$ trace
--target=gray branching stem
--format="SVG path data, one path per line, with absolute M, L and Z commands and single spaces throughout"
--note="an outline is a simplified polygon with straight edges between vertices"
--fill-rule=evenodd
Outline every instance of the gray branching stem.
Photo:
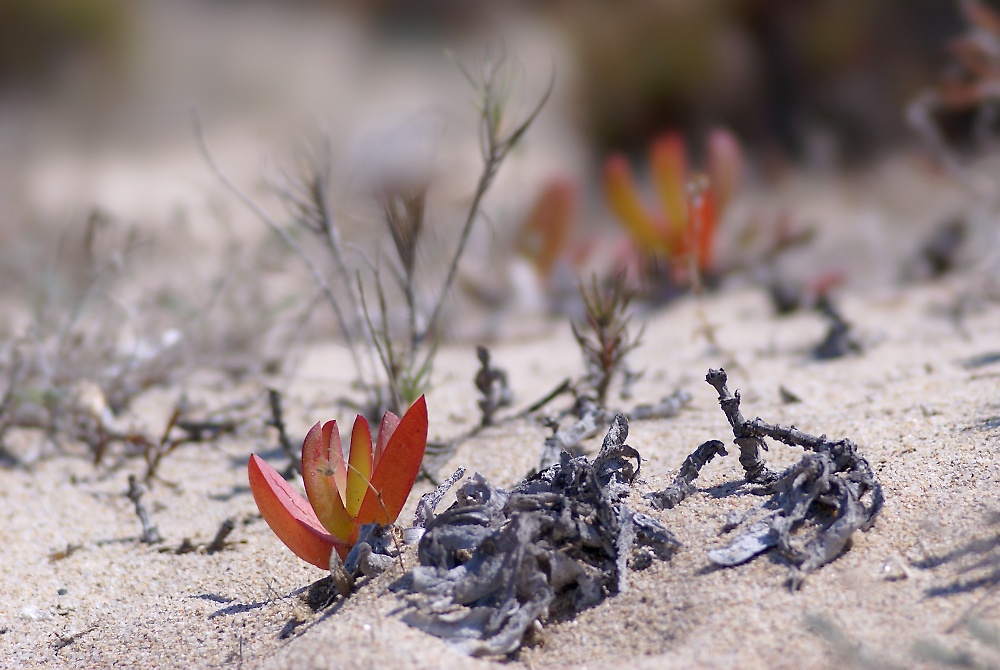
M 744 434 L 742 429 L 746 421 L 740 409 L 740 395 L 738 390 L 732 395 L 727 386 L 727 374 L 724 369 L 709 369 L 705 380 L 716 389 L 721 407 L 734 431 L 734 442 L 740 449 L 739 461 L 745 472 L 745 477 L 748 482 L 760 484 L 766 484 L 772 482 L 776 479 L 776 474 L 767 468 L 759 452 L 768 448 L 762 437 Z
M 724 456 L 728 454 L 723 443 L 718 440 L 709 440 L 700 445 L 684 461 L 678 474 L 670 485 L 664 490 L 647 494 L 643 496 L 651 500 L 654 506 L 660 509 L 671 509 L 679 504 L 689 495 L 695 491 L 693 483 L 699 475 L 701 470 L 717 456 Z
M 758 417 L 743 424 L 741 432 L 749 436 L 761 437 L 765 436 L 791 446 L 798 446 L 812 452 L 827 454 L 832 460 L 836 471 L 853 471 L 856 477 L 866 482 L 873 492 L 873 501 L 868 522 L 861 526 L 861 530 L 868 530 L 874 522 L 875 518 L 883 503 L 882 487 L 876 483 L 875 477 L 867 460 L 861 457 L 854 442 L 848 439 L 830 440 L 825 435 L 815 436 L 804 432 L 792 426 L 788 428 L 767 423 Z
M 134 503 L 136 515 L 138 516 L 142 526 L 142 534 L 139 541 L 148 544 L 155 544 L 163 541 L 156 526 L 151 521 L 147 510 L 141 499 L 145 491 L 143 487 L 139 484 L 134 474 L 130 474 L 128 478 L 129 486 L 126 496 Z

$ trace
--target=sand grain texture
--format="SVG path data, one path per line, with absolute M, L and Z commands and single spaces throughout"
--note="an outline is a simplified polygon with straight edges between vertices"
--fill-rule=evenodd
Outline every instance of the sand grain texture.
M 514 667 L 753 668 L 843 667 L 860 658 L 912 668 L 924 663 L 911 649 L 919 639 L 997 659 L 997 651 L 983 647 L 962 628 L 947 631 L 969 611 L 1000 628 L 1000 597 L 982 589 L 933 597 L 928 590 L 947 586 L 960 577 L 952 563 L 922 570 L 914 565 L 987 533 L 986 514 L 999 506 L 1000 362 L 969 369 L 962 361 L 999 348 L 1000 311 L 993 309 L 969 317 L 967 339 L 936 312 L 956 287 L 944 283 L 843 300 L 842 308 L 868 346 L 863 355 L 818 364 L 806 354 L 823 332 L 822 320 L 810 313 L 775 320 L 759 292 L 739 291 L 705 299 L 703 309 L 743 369 L 730 369 L 730 387 L 742 390 L 745 415 L 857 442 L 885 487 L 886 507 L 872 531 L 857 535 L 849 552 L 809 577 L 798 593 L 784 587 L 788 564 L 768 554 L 733 569 L 711 569 L 704 552 L 726 541 L 718 535 L 726 514 L 756 506 L 763 499 L 735 493 L 741 474 L 734 450 L 705 468 L 695 493 L 673 510 L 656 512 L 640 494 L 666 486 L 689 451 L 708 438 L 731 442 L 731 431 L 703 374 L 724 361 L 695 334 L 697 306 L 687 299 L 653 315 L 632 364 L 647 371 L 630 402 L 655 400 L 680 386 L 694 395 L 692 406 L 675 419 L 632 423 L 628 442 L 647 459 L 629 505 L 663 520 L 684 545 L 672 560 L 629 575 L 629 590 L 568 621 L 546 624 L 542 639 L 513 657 Z M 141 473 L 137 461 L 114 473 L 96 469 L 80 455 L 59 455 L 0 473 L 0 665 L 7 667 L 375 667 L 422 668 L 493 666 L 496 660 L 467 660 L 440 641 L 402 624 L 394 613 L 401 603 L 386 587 L 400 574 L 397 567 L 323 613 L 310 615 L 297 594 L 323 574 L 287 552 L 259 518 L 244 481 L 247 454 L 271 447 L 274 438 L 256 425 L 214 445 L 186 445 L 164 460 L 161 475 L 181 488 L 156 484 L 144 499 L 166 542 L 153 548 L 136 542 L 140 526 L 124 493 L 128 469 Z M 493 362 L 506 368 L 519 402 L 526 404 L 581 368 L 569 328 L 560 326 L 543 338 L 493 347 Z M 537 462 L 546 429 L 533 421 L 491 428 L 462 446 L 444 470 L 464 465 L 502 486 L 512 484 Z M 429 404 L 432 440 L 467 430 L 478 417 L 471 380 L 476 365 L 472 346 L 442 349 Z M 334 389 L 350 380 L 342 349 L 332 344 L 311 348 L 286 399 L 290 430 L 303 432 L 314 419 L 334 417 Z M 207 543 L 227 516 L 239 519 L 231 547 L 214 555 L 160 553 L 185 538 Z M 775 444 L 765 458 L 776 469 L 795 462 L 802 451 Z M 838 626 L 850 643 L 841 649 L 814 631 L 816 619 Z M 778 389 L 783 384 L 804 400 L 782 405 Z M 69 545 L 81 547 L 60 561 L 49 557 Z M 294 629 L 286 623 L 297 614 L 304 622 Z M 402 515 L 411 519 L 414 495 Z M 587 443 L 596 452 L 600 437 Z

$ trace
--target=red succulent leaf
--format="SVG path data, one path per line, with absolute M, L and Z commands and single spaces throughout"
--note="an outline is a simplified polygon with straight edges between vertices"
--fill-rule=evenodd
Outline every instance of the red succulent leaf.
M 395 521 L 407 498 L 416 479 L 425 452 L 428 427 L 426 400 L 422 395 L 403 416 L 387 443 L 371 478 L 371 483 L 356 519 L 357 526 L 373 522 L 387 524 Z
M 373 469 L 377 467 L 382 454 L 392 435 L 400 423 L 400 418 L 392 412 L 388 411 L 383 415 L 379 430 L 373 457 Z
M 357 415 L 352 432 L 349 460 L 350 467 L 347 476 L 347 485 L 345 495 L 345 506 L 348 515 L 355 518 L 369 489 L 369 485 L 372 475 L 373 452 L 370 428 L 366 419 L 362 415 Z
M 282 542 L 300 558 L 322 569 L 329 569 L 329 562 L 332 551 L 336 549 L 341 558 L 345 557 L 350 547 L 326 531 L 312 508 L 284 479 L 281 475 L 255 454 L 250 457 L 248 466 L 249 484 L 255 501 L 265 521 Z
M 354 528 L 354 520 L 347 512 L 344 499 L 347 483 L 347 477 L 339 433 L 336 420 L 324 423 L 318 422 L 308 432 L 303 444 L 302 455 L 302 474 L 307 496 L 319 520 L 329 532 L 344 541 L 349 540 Z

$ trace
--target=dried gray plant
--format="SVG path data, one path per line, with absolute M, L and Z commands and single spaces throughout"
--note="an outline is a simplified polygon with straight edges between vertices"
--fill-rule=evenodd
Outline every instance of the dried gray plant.
M 151 300 L 145 293 L 131 297 L 137 253 L 154 245 L 105 214 L 94 211 L 80 231 L 69 229 L 55 246 L 50 267 L 25 279 L 30 292 L 34 293 L 31 319 L 23 331 L 0 333 L 0 456 L 9 465 L 25 461 L 25 455 L 8 446 L 12 432 L 40 434 L 46 442 L 61 450 L 68 444 L 83 443 L 95 463 L 104 463 L 111 447 L 120 447 L 117 457 L 143 456 L 147 463 L 146 481 L 152 479 L 162 459 L 180 444 L 216 437 L 205 422 L 178 410 L 161 435 L 148 434 L 119 419 L 137 396 L 148 389 L 177 382 L 198 366 L 231 367 L 230 372 L 244 371 L 244 358 L 260 358 L 255 335 L 269 327 L 259 311 L 248 310 L 241 298 L 234 298 L 234 290 L 253 290 L 247 282 L 220 279 L 208 297 L 197 304 L 183 303 L 162 286 Z M 262 310 L 268 301 L 256 300 Z M 223 422 L 232 427 L 231 416 Z

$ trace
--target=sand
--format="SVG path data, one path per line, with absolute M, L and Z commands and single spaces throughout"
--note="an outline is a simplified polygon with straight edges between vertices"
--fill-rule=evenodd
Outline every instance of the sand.
M 569 621 L 553 623 L 511 659 L 467 659 L 439 640 L 399 622 L 400 600 L 387 588 L 400 574 L 398 565 L 323 612 L 311 613 L 299 596 L 323 572 L 296 559 L 260 520 L 247 487 L 245 463 L 250 451 L 269 451 L 279 465 L 261 384 L 225 385 L 206 373 L 187 387 L 207 403 L 243 396 L 256 402 L 243 428 L 215 443 L 183 446 L 164 460 L 160 475 L 177 487 L 156 483 L 143 499 L 166 542 L 152 547 L 138 542 L 139 522 L 125 493 L 128 472 L 142 474 L 142 463 L 133 460 L 112 471 L 92 466 L 82 453 L 47 454 L 27 467 L 0 470 L 0 665 L 7 667 L 453 667 L 595 667 L 818 668 L 881 663 L 911 668 L 928 662 L 918 645 L 931 643 L 996 663 L 998 652 L 977 641 L 963 625 L 970 617 L 1000 627 L 1000 597 L 984 588 L 932 595 L 962 578 L 955 563 L 923 568 L 927 560 L 990 533 L 985 521 L 1000 492 L 997 424 L 1000 362 L 968 369 L 966 359 L 996 350 L 1000 313 L 995 307 L 969 317 L 965 334 L 940 313 L 965 280 L 845 297 L 841 305 L 866 345 L 864 354 L 827 362 L 810 361 L 808 352 L 825 328 L 815 313 L 775 319 L 762 293 L 750 289 L 679 302 L 651 315 L 633 366 L 646 371 L 631 402 L 655 400 L 679 387 L 693 394 L 693 403 L 677 418 L 632 423 L 628 442 L 646 459 L 629 505 L 662 520 L 684 545 L 671 560 L 628 575 L 628 590 Z M 872 531 L 856 534 L 851 550 L 813 574 L 796 593 L 786 587 L 787 562 L 768 554 L 732 569 L 710 570 L 705 551 L 726 541 L 719 534 L 725 514 L 757 505 L 762 499 L 736 492 L 742 474 L 734 455 L 708 465 L 696 492 L 674 510 L 655 511 L 640 494 L 666 486 L 687 454 L 705 439 L 733 437 L 703 374 L 724 361 L 697 333 L 701 308 L 740 367 L 730 369 L 730 387 L 741 389 L 745 414 L 857 442 L 885 488 L 886 506 Z M 559 323 L 541 337 L 493 346 L 494 361 L 508 371 L 520 407 L 582 368 L 568 327 Z M 501 486 L 511 485 L 537 464 L 546 429 L 534 420 L 488 429 L 462 446 L 441 473 L 463 465 Z M 339 418 L 334 401 L 351 376 L 343 348 L 333 343 L 310 347 L 295 379 L 286 382 L 289 431 L 300 436 L 315 419 Z M 478 418 L 470 379 L 476 365 L 471 347 L 454 345 L 442 349 L 428 401 L 432 440 L 458 435 Z M 217 553 L 173 553 L 184 537 L 204 544 L 228 516 L 238 520 L 229 548 Z M 154 423 L 183 389 L 147 392 L 136 411 Z M 797 460 L 801 451 L 775 444 L 765 459 L 778 468 Z M 783 405 L 778 389 L 783 384 L 804 401 Z M 414 494 L 400 519 L 411 519 Z

